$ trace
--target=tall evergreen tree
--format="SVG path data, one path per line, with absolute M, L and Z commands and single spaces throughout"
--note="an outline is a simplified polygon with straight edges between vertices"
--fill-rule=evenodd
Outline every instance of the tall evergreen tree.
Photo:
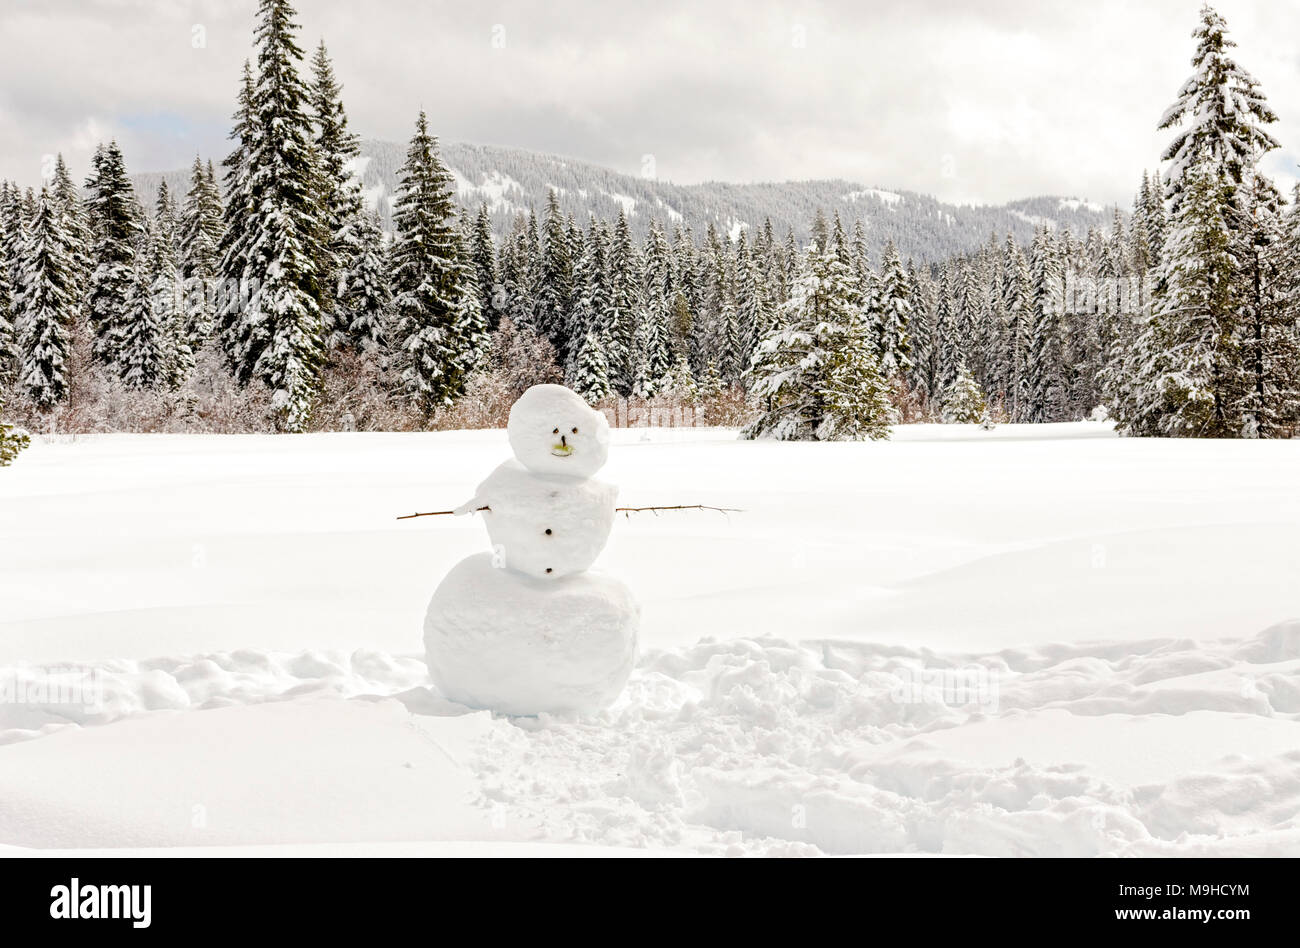
M 1031 309 L 1031 277 L 1024 253 L 1009 235 L 1005 251 L 1001 308 L 1004 322 L 1001 335 L 1002 345 L 999 357 L 1004 406 L 1012 422 L 1028 421 L 1032 399 L 1029 363 L 1031 356 L 1033 328 Z
M 346 329 L 349 345 L 361 351 L 379 351 L 385 344 L 392 295 L 389 283 L 387 255 L 379 218 L 372 213 L 360 216 L 349 230 L 347 258 L 350 264 L 344 278 L 344 293 L 339 310 L 348 318 Z
M 312 82 L 308 93 L 314 136 L 318 212 L 321 232 L 316 236 L 321 249 L 316 264 L 322 291 L 320 299 L 327 344 L 331 347 L 344 344 L 348 338 L 348 315 L 339 311 L 339 303 L 346 290 L 346 274 L 354 263 L 348 255 L 356 249 L 349 233 L 364 213 L 360 185 L 353 172 L 353 165 L 360 153 L 359 137 L 350 130 L 341 97 L 342 88 L 336 78 L 324 40 L 318 44 L 312 62 Z
M 72 290 L 76 306 L 80 311 L 89 288 L 92 269 L 92 240 L 87 213 L 79 190 L 73 181 L 63 157 L 61 153 L 57 157 L 50 195 L 56 204 L 62 219 L 62 227 L 71 264 Z
M 875 343 L 882 372 L 887 379 L 906 378 L 912 370 L 911 349 L 911 326 L 913 303 L 908 275 L 891 239 L 884 248 L 878 292 L 873 294 L 873 311 L 876 336 Z
M 570 236 L 559 203 L 558 193 L 552 188 L 548 193 L 547 207 L 542 238 L 542 277 L 540 288 L 537 328 L 551 343 L 562 363 L 566 362 L 571 353 L 570 341 L 566 337 L 567 324 L 572 308 L 575 289 L 573 274 L 575 261 L 570 244 Z
M 1026 404 L 1020 415 L 1028 422 L 1054 422 L 1067 420 L 1069 409 L 1069 387 L 1065 359 L 1063 305 L 1060 294 L 1062 264 L 1051 231 L 1044 229 L 1037 233 L 1030 249 L 1029 352 L 1026 367 Z
M 158 201 L 158 212 L 152 233 L 147 233 L 145 246 L 148 283 L 148 304 L 153 308 L 153 317 L 159 329 L 162 361 L 159 383 L 174 389 L 181 385 L 195 366 L 194 350 L 190 342 L 179 274 L 179 261 L 175 237 L 177 226 L 174 215 L 175 207 L 166 191 L 160 190 Z
M 577 357 L 573 389 L 590 404 L 595 404 L 609 397 L 613 392 L 608 375 L 608 366 L 605 354 L 605 349 L 600 335 L 594 331 L 588 331 Z
M 427 414 L 459 395 L 484 345 L 483 317 L 472 272 L 464 259 L 455 215 L 453 177 L 439 157 L 436 139 L 429 133 L 427 118 L 422 110 L 399 177 L 399 192 L 393 215 L 397 233 L 392 253 L 394 343 L 398 349 L 403 387 L 408 397 Z
M 197 155 L 191 169 L 190 186 L 181 210 L 179 225 L 179 273 L 183 289 L 185 343 L 196 352 L 210 336 L 215 324 L 215 280 L 219 263 L 222 207 L 220 194 L 211 175 L 211 165 L 206 170 Z
M 609 245 L 607 264 L 609 277 L 610 305 L 609 320 L 613 361 L 610 368 L 611 380 L 617 391 L 625 395 L 630 394 L 635 381 L 635 357 L 638 316 L 643 310 L 641 279 L 642 262 L 633 243 L 626 213 L 620 208 Z
M 1173 219 L 1170 233 L 1163 234 L 1151 316 L 1138 319 L 1124 362 L 1113 359 L 1104 376 L 1113 392 L 1112 405 L 1122 430 L 1137 434 L 1228 437 L 1259 433 L 1263 408 L 1258 392 L 1253 399 L 1242 364 L 1244 340 L 1254 337 L 1249 327 L 1252 299 L 1262 332 L 1264 300 L 1254 298 L 1255 277 L 1264 275 L 1265 254 L 1256 254 L 1255 212 L 1265 203 L 1254 186 L 1257 159 L 1278 144 L 1263 126 L 1276 121 L 1255 79 L 1229 57 L 1225 21 L 1207 4 L 1201 11 L 1193 73 L 1162 120 L 1161 129 L 1183 125 L 1164 155 L 1171 163 L 1166 183 Z
M 240 382 L 246 384 L 253 378 L 256 357 L 267 342 L 267 324 L 247 306 L 253 291 L 250 263 L 254 247 L 254 197 L 252 189 L 252 171 L 253 149 L 258 136 L 256 102 L 256 87 L 250 62 L 244 62 L 234 126 L 230 135 L 236 146 L 224 161 L 227 200 L 223 211 L 224 227 L 218 249 L 220 256 L 219 272 L 220 282 L 214 305 L 219 336 L 228 361 Z
M 520 215 L 516 219 L 499 258 L 499 272 L 504 299 L 504 310 L 497 314 L 508 318 L 516 328 L 534 330 L 537 305 L 535 290 L 540 281 L 541 262 L 535 250 L 533 240 L 536 231 L 530 227 L 529 220 Z
M 1138 417 L 1126 421 L 1126 426 L 1139 432 L 1201 437 L 1232 437 L 1241 434 L 1242 419 L 1236 412 L 1243 396 L 1238 319 L 1243 301 L 1237 279 L 1232 236 L 1227 219 L 1234 194 L 1231 183 L 1207 166 L 1199 166 L 1187 174 L 1168 249 L 1165 290 L 1159 295 L 1150 328 L 1154 333 L 1154 347 L 1142 346 L 1136 354 L 1151 360 L 1137 369 L 1136 376 L 1144 389 Z
M 93 237 L 93 273 L 90 280 L 89 315 L 95 338 L 94 351 L 100 362 L 120 370 L 118 359 L 120 342 L 128 317 L 128 301 L 135 278 L 136 257 L 142 226 L 134 190 L 118 144 L 114 140 L 94 157 L 91 176 L 87 183 L 89 215 Z
M 7 181 L 0 181 L 0 389 L 9 384 L 17 373 L 19 366 L 18 340 L 16 327 L 21 303 L 21 258 L 23 238 L 19 206 L 15 191 Z
M 124 325 L 119 345 L 119 363 L 122 379 L 130 387 L 141 390 L 158 389 L 167 381 L 169 356 L 167 342 L 168 326 L 166 320 L 171 314 L 166 302 L 164 288 L 155 286 L 155 266 L 164 255 L 165 236 L 160 232 L 156 221 L 145 220 L 144 247 L 135 260 L 132 283 L 128 296 L 128 318 Z M 156 290 L 162 299 L 155 301 Z
M 302 431 L 306 428 L 317 391 L 324 347 L 322 303 L 330 294 L 321 263 L 329 251 L 322 237 L 329 231 L 319 203 L 320 174 L 309 110 L 310 94 L 298 71 L 304 55 L 295 38 L 299 28 L 289 0 L 260 0 L 255 38 L 258 48 L 257 79 L 252 104 L 255 129 L 248 158 L 252 218 L 248 221 L 250 244 L 244 276 L 249 285 L 248 318 L 257 330 L 249 335 L 245 359 L 252 361 L 253 373 L 271 388 L 280 426 L 287 431 Z
M 760 263 L 756 258 L 757 248 L 752 253 L 745 243 L 741 243 L 737 249 L 735 281 L 735 301 L 738 338 L 737 355 L 741 379 L 748 369 L 759 341 L 770 331 L 772 324 L 770 289 L 766 286 Z
M 40 410 L 50 410 L 66 397 L 68 390 L 67 363 L 70 352 L 69 321 L 75 305 L 72 261 L 68 252 L 68 242 L 59 208 L 46 189 L 42 189 L 25 247 L 23 265 L 22 315 L 19 324 L 19 345 L 22 361 L 17 385 Z
M 469 255 L 475 274 L 480 307 L 486 318 L 488 329 L 494 332 L 499 324 L 501 312 L 497 304 L 498 286 L 500 282 L 496 250 L 493 236 L 491 219 L 486 202 L 482 202 L 468 238 Z
M 1294 206 L 1286 222 L 1281 213 L 1282 198 L 1270 180 L 1256 173 L 1247 180 L 1242 197 L 1246 219 L 1236 257 L 1246 285 L 1242 346 L 1245 392 L 1240 410 L 1243 420 L 1243 434 L 1249 437 L 1289 437 L 1295 432 L 1300 416 L 1300 309 L 1295 304 L 1297 291 L 1300 287 L 1300 256 L 1300 234 L 1296 233 L 1296 213 Z
M 1277 121 L 1254 77 L 1227 54 L 1237 43 L 1227 38 L 1227 22 L 1207 3 L 1201 9 L 1199 26 L 1192 34 L 1198 45 L 1192 60 L 1194 71 L 1160 121 L 1159 129 L 1170 129 L 1187 122 L 1167 147 L 1162 159 L 1171 162 L 1166 182 L 1173 214 L 1178 212 L 1189 184 L 1188 178 L 1198 167 L 1208 166 L 1220 177 L 1231 198 L 1261 154 L 1279 146 L 1277 141 L 1262 127 Z
M 758 346 L 751 369 L 751 391 L 761 405 L 761 415 L 742 433 L 749 438 L 770 437 L 779 440 L 821 440 L 883 436 L 887 431 L 885 383 L 880 374 L 862 309 L 854 301 L 855 286 L 851 272 L 831 248 L 821 249 L 814 245 L 808 252 L 789 300 L 782 306 L 776 327 Z

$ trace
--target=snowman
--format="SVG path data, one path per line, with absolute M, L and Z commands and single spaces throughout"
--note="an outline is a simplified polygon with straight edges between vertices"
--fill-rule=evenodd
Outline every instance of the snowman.
M 566 387 L 548 384 L 531 387 L 512 407 L 506 429 L 514 457 L 499 465 L 455 514 L 481 513 L 494 551 L 471 556 L 456 565 L 437 588 L 426 614 L 424 640 L 431 677 L 444 695 L 455 702 L 515 715 L 593 711 L 610 705 L 621 692 L 635 660 L 639 607 L 626 587 L 615 578 L 587 571 L 606 544 L 614 519 L 617 488 L 593 478 L 608 458 L 609 434 L 607 420 Z

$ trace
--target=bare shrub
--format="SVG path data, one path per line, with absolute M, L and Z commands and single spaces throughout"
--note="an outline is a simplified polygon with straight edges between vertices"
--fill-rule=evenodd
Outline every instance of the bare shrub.
M 312 414 L 310 431 L 405 431 L 422 430 L 425 426 L 424 414 L 397 390 L 395 373 L 378 354 L 348 350 L 338 350 L 332 354 L 323 371 L 320 395 Z

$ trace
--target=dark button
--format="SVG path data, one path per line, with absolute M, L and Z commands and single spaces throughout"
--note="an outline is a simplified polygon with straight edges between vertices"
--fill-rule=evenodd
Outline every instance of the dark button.
M 548 574 L 549 574 L 552 572 L 552 568 L 546 568 L 545 572 Z
M 545 531 L 545 534 L 549 536 L 552 535 L 552 529 L 548 527 Z

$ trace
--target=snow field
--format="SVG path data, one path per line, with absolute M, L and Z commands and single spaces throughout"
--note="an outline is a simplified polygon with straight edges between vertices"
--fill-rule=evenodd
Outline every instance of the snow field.
M 0 702 L 0 846 L 354 851 L 359 847 L 526 853 L 542 843 L 714 854 L 902 853 L 1015 855 L 1300 854 L 1300 625 L 1298 457 L 1293 444 L 1116 440 L 1100 424 L 1020 428 L 904 427 L 889 444 L 741 444 L 729 431 L 617 431 L 606 470 L 625 504 L 699 502 L 746 508 L 729 517 L 700 512 L 618 520 L 599 568 L 627 580 L 643 606 L 643 654 L 619 703 L 599 715 L 513 718 L 466 712 L 434 693 L 419 654 L 422 613 L 441 575 L 484 544 L 481 524 L 461 518 L 396 523 L 394 515 L 454 505 L 507 450 L 503 432 L 250 438 L 107 436 L 37 444 L 0 478 L 0 687 L 70 669 L 98 683 L 100 704 Z

